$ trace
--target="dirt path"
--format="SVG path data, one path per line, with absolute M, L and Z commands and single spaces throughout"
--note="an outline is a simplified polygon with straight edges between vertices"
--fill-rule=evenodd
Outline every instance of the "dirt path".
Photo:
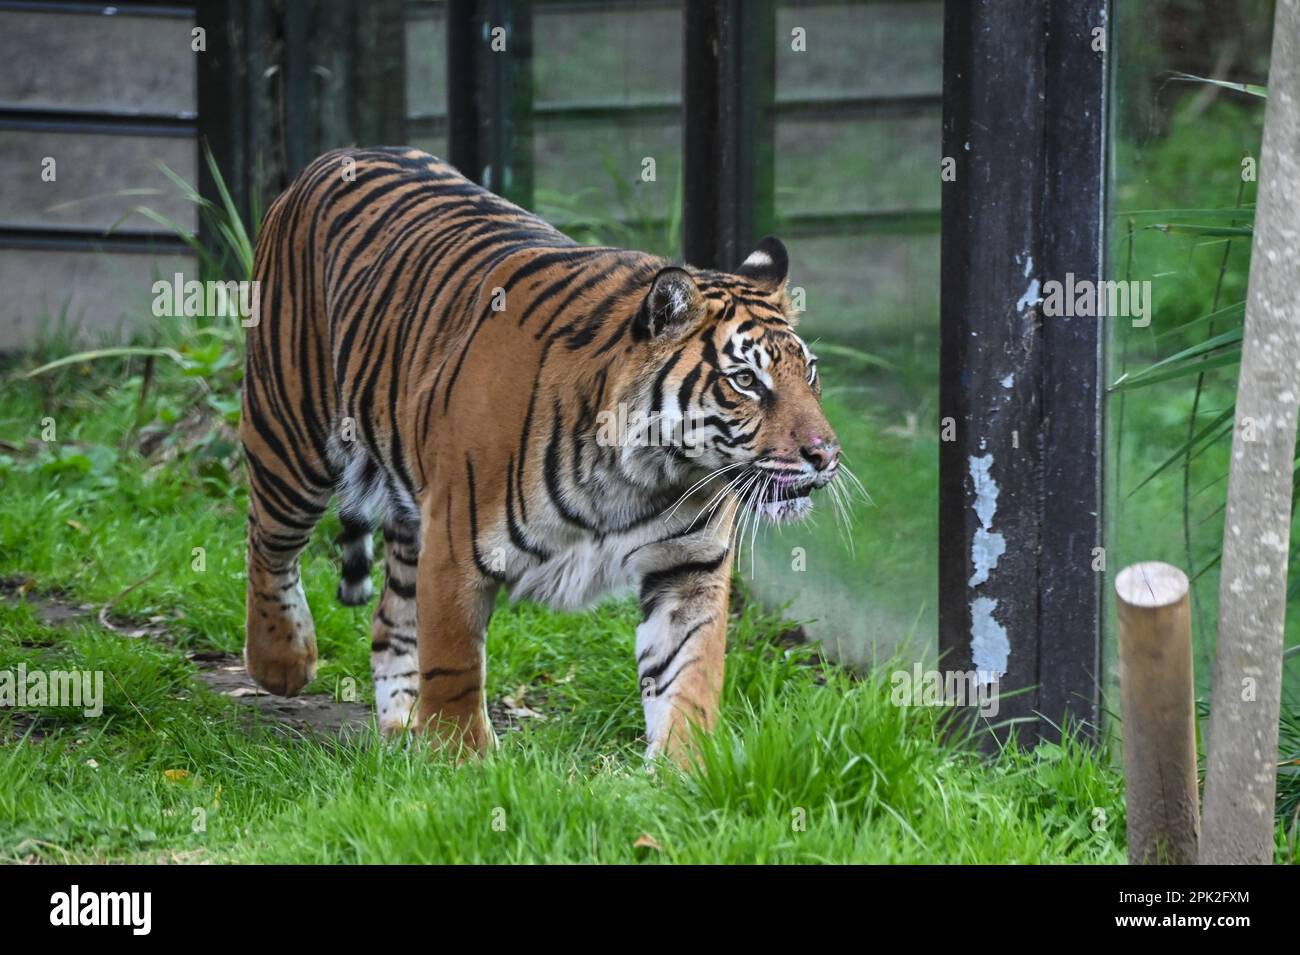
M 229 698 L 248 710 L 260 722 L 268 722 L 314 737 L 345 738 L 353 734 L 372 732 L 372 708 L 369 704 L 336 700 L 331 694 L 310 693 L 291 698 L 278 697 L 261 690 L 247 673 L 239 655 L 224 652 L 196 650 L 185 654 L 197 669 L 196 678 L 212 692 Z M 21 578 L 0 578 L 0 593 L 9 604 L 27 603 L 43 625 L 52 627 L 85 624 L 102 626 L 126 639 L 151 639 L 168 644 L 174 643 L 166 628 L 157 621 L 140 624 L 112 619 L 97 605 L 75 602 L 59 594 L 31 592 L 31 580 Z M 489 705 L 489 715 L 498 734 L 518 728 L 518 720 L 501 702 Z M 20 737 L 29 732 L 34 739 L 41 738 L 39 718 L 29 714 L 15 713 L 14 732 Z

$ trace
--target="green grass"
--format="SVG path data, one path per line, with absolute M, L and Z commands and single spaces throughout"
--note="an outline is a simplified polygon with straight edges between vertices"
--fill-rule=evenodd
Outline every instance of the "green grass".
M 1048 746 L 987 761 L 939 739 L 934 710 L 893 706 L 886 685 L 834 675 L 820 686 L 814 670 L 764 644 L 732 651 L 724 729 L 705 744 L 702 769 L 687 776 L 663 768 L 652 778 L 640 765 L 629 639 L 617 626 L 626 613 L 601 614 L 588 625 L 540 635 L 529 624 L 536 616 L 501 614 L 490 635 L 497 680 L 523 677 L 542 660 L 576 668 L 569 710 L 549 696 L 550 719 L 506 736 L 501 751 L 482 761 L 460 767 L 411 745 L 365 739 L 326 745 L 239 723 L 230 704 L 195 687 L 187 664 L 174 650 L 84 629 L 51 630 L 36 623 L 28 607 L 0 610 L 0 645 L 8 658 L 33 666 L 99 669 L 112 674 L 105 715 L 97 721 L 46 710 L 41 739 L 0 747 L 0 857 L 74 861 L 481 862 L 845 862 L 993 862 L 1120 861 L 1124 812 L 1116 778 L 1088 751 Z M 642 834 L 661 848 L 635 848 Z M 22 649 L 20 639 L 52 646 Z
M 583 614 L 556 614 L 529 605 L 499 608 L 489 634 L 489 697 L 494 700 L 522 685 L 546 720 L 525 720 L 488 759 L 461 766 L 410 742 L 308 740 L 248 719 L 249 710 L 201 685 L 186 649 L 236 650 L 242 643 L 244 495 L 236 460 L 218 437 L 170 434 L 174 458 L 143 458 L 124 437 L 131 421 L 158 421 L 164 408 L 183 413 L 202 388 L 172 368 L 155 370 L 143 401 L 142 359 L 68 367 L 31 382 L 7 382 L 0 396 L 0 473 L 6 492 L 0 508 L 0 575 L 28 579 L 32 592 L 98 606 L 111 601 L 114 618 L 159 621 L 168 638 L 133 638 L 99 628 L 94 619 L 42 624 L 34 603 L 0 602 L 0 666 L 103 671 L 106 705 L 99 719 L 47 707 L 26 739 L 28 714 L 0 709 L 0 859 L 60 861 L 523 862 L 1005 862 L 1122 861 L 1124 829 L 1121 784 L 1106 755 L 1069 744 L 983 756 L 944 737 L 938 709 L 893 705 L 885 668 L 864 679 L 809 665 L 806 651 L 784 649 L 772 639 L 787 623 L 752 602 L 733 622 L 722 728 L 703 744 L 700 766 L 685 775 L 665 766 L 651 776 L 642 762 L 641 714 L 633 661 L 634 604 L 617 601 Z M 338 607 L 331 598 L 338 571 L 329 518 L 304 556 L 304 581 L 318 627 L 322 667 L 312 691 L 332 692 L 346 676 L 368 688 L 367 610 Z M 45 418 L 54 418 L 57 441 L 39 441 Z M 195 547 L 203 548 L 203 570 L 195 569 Z M 659 847 L 635 846 L 646 835 Z

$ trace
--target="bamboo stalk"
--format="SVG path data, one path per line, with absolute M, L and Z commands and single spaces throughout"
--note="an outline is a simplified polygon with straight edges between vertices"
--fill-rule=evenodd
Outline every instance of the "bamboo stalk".
M 1300 387 L 1300 156 L 1300 0 L 1277 0 L 1257 203 L 1230 470 L 1220 582 L 1220 607 L 1206 773 L 1204 829 L 1200 861 L 1213 864 L 1271 863 L 1274 851 L 1276 781 L 1293 466 Z

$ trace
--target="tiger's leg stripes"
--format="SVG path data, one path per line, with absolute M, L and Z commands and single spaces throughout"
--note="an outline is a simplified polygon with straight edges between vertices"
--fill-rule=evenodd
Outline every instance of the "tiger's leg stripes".
M 643 619 L 636 632 L 637 671 L 646 723 L 647 759 L 663 754 L 681 764 L 689 760 L 694 729 L 710 731 L 716 722 L 723 681 L 730 574 L 730 564 L 725 553 L 717 564 L 710 560 L 689 563 L 644 575 L 641 588 Z
M 385 582 L 372 623 L 372 645 L 371 664 L 378 724 L 385 733 L 399 733 L 411 725 L 420 684 L 417 654 L 416 595 L 419 550 L 419 526 L 390 519 L 384 525 L 385 555 Z
M 481 754 L 497 743 L 487 712 L 485 690 L 486 664 L 486 632 L 497 587 L 470 580 L 433 534 L 426 523 L 418 571 L 417 603 L 419 620 L 418 649 L 420 689 L 417 725 L 441 746 L 460 747 Z
M 314 625 L 301 583 L 298 557 L 308 541 L 313 528 L 323 514 L 330 494 L 328 489 L 289 488 L 281 478 L 263 485 L 259 477 L 260 467 L 251 467 L 246 620 L 245 664 L 249 673 L 261 687 L 278 695 L 293 696 L 314 678 L 317 654 Z
M 368 602 L 373 595 L 373 586 L 370 575 L 373 558 L 373 528 L 370 522 L 341 515 L 342 531 L 337 541 L 342 552 L 341 578 L 337 591 L 337 598 L 344 606 L 359 606 Z

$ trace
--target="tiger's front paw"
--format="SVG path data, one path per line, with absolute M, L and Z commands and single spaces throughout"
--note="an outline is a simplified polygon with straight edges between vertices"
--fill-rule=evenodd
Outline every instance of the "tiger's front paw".
M 314 641 L 305 647 L 287 643 L 271 649 L 259 647 L 257 641 L 249 640 L 245 647 L 245 664 L 247 671 L 257 684 L 272 694 L 289 697 L 296 695 L 316 677 L 316 650 Z
M 317 653 L 313 622 L 296 569 L 275 574 L 254 567 L 250 574 L 247 598 L 244 659 L 247 672 L 261 687 L 276 695 L 293 697 L 315 678 Z
M 400 736 L 416 726 L 416 717 L 414 712 L 415 692 L 399 689 L 383 694 L 381 685 L 376 684 L 376 719 L 380 732 L 386 737 L 392 738 Z
M 425 732 L 435 748 L 456 751 L 462 758 L 466 756 L 481 756 L 498 747 L 499 741 L 485 712 L 479 711 L 454 718 L 436 716 L 425 724 Z
M 667 707 L 659 714 L 661 718 L 652 724 L 645 756 L 646 762 L 652 764 L 663 757 L 683 770 L 697 763 L 700 747 L 716 721 L 716 716 L 700 714 L 697 719 L 689 719 L 674 707 Z

